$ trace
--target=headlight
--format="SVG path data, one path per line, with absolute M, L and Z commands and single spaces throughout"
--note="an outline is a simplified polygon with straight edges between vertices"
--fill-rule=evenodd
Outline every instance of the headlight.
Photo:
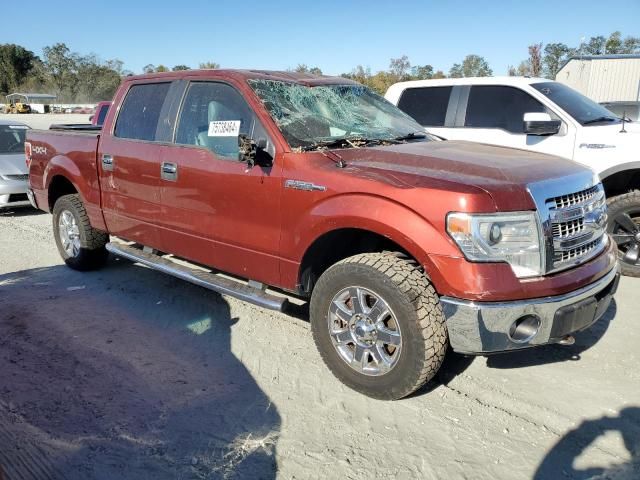
M 505 262 L 510 265 L 515 275 L 520 278 L 543 275 L 544 271 L 543 256 L 541 250 L 541 236 L 536 217 L 534 212 L 516 212 L 518 213 L 482 214 L 450 213 L 447 217 L 447 231 L 459 247 L 468 260 L 478 262 Z

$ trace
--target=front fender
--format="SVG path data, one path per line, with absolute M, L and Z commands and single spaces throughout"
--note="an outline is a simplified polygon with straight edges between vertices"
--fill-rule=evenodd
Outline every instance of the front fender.
M 445 233 L 444 217 L 434 222 L 426 219 L 411 209 L 390 199 L 369 194 L 352 194 L 335 195 L 313 205 L 309 211 L 296 217 L 299 221 L 289 229 L 289 235 L 283 237 L 282 251 L 292 263 L 299 266 L 306 251 L 318 238 L 331 231 L 348 228 L 369 231 L 388 238 L 405 250 L 424 266 L 428 274 L 438 276 L 434 264 L 428 256 L 432 255 L 457 256 L 461 255 L 454 243 Z

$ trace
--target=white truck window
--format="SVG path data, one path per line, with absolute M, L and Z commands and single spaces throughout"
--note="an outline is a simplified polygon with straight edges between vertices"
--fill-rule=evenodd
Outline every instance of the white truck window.
M 424 127 L 433 127 L 444 126 L 452 86 L 440 86 L 438 87 L 429 87 L 411 88 L 404 90 L 398 102 L 398 107 L 413 118 Z
M 471 86 L 464 125 L 466 127 L 502 129 L 512 133 L 524 133 L 523 126 L 523 118 L 525 113 L 536 112 L 543 112 L 550 113 L 540 102 L 527 93 L 517 88 L 504 86 L 481 85 L 483 86 Z

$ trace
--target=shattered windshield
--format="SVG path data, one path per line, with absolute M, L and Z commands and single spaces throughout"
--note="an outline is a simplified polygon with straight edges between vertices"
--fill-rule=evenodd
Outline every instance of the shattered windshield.
M 332 85 L 310 86 L 281 81 L 265 80 L 248 80 L 251 86 L 263 103 L 291 147 L 305 149 L 334 147 L 341 148 L 371 143 L 388 144 L 417 139 L 431 139 L 417 122 L 381 97 L 362 85 Z

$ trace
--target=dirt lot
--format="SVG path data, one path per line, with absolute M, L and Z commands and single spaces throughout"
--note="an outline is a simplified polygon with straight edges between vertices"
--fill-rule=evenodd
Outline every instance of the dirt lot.
M 640 479 L 640 328 L 638 321 L 640 279 L 623 278 L 617 297 L 605 317 L 589 331 L 580 334 L 574 347 L 547 347 L 521 353 L 479 358 L 449 356 L 441 378 L 410 398 L 396 402 L 375 401 L 344 388 L 324 367 L 314 347 L 304 309 L 289 315 L 270 312 L 205 290 L 121 260 L 111 259 L 105 270 L 89 273 L 74 272 L 62 265 L 53 242 L 49 215 L 28 209 L 0 214 L 0 478 L 9 479 L 76 479 L 343 478 L 500 479 L 593 478 Z

